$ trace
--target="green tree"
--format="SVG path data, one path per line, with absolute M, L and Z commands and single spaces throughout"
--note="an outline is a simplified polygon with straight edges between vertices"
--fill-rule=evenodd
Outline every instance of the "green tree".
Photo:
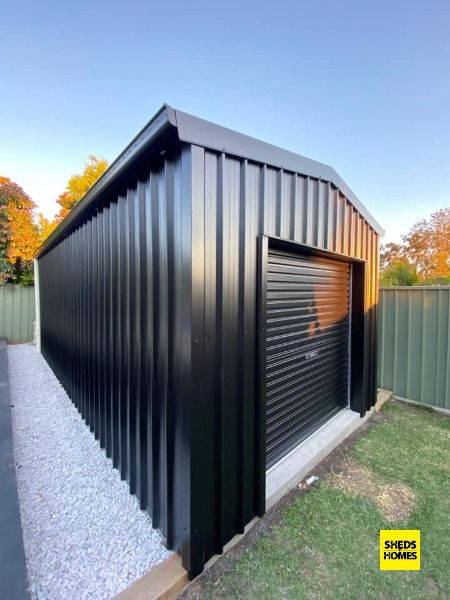
M 421 280 L 420 283 L 419 283 L 415 285 L 432 286 L 450 286 L 450 275 L 446 276 L 440 277 L 434 277 L 429 279 Z
M 418 280 L 417 273 L 415 269 L 405 262 L 396 262 L 398 263 L 391 264 L 381 273 L 380 280 L 380 286 L 412 286 L 416 284 Z

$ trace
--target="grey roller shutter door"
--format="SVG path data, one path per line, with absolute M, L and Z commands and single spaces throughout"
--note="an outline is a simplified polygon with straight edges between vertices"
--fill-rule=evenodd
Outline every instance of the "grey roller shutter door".
M 305 254 L 298 254 L 269 250 L 267 270 L 266 355 L 266 460 L 268 468 L 285 455 L 348 403 L 349 373 L 349 330 L 350 266 L 347 262 Z

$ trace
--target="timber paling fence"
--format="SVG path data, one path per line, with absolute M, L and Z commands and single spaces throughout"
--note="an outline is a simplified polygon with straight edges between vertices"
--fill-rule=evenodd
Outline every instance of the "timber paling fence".
M 33 341 L 33 324 L 35 320 L 35 304 L 34 287 L 26 287 L 18 285 L 0 285 L 0 338 L 6 336 L 8 343 L 23 343 Z
M 419 402 L 441 408 L 450 409 L 450 286 L 443 287 L 403 287 L 381 288 L 380 294 L 378 358 L 378 386 L 393 391 L 394 396 Z
M 380 289 L 378 361 L 378 386 L 393 391 L 395 396 L 450 410 L 450 286 L 446 287 L 396 287 Z M 34 287 L 24 287 L 16 285 L 0 285 L 0 337 L 6 337 L 9 343 L 25 343 L 33 340 L 33 326 L 35 314 Z

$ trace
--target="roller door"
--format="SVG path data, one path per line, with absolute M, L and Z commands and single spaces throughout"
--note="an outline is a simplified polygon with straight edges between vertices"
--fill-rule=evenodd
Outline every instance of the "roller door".
M 270 467 L 340 410 L 348 406 L 349 374 L 350 266 L 348 262 L 306 254 L 290 253 L 269 249 L 267 269 L 266 340 L 266 465 Z

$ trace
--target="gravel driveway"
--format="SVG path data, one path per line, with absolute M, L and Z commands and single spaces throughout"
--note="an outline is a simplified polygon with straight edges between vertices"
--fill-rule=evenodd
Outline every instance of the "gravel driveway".
M 161 536 L 152 528 L 149 516 L 139 508 L 137 499 L 129 494 L 128 487 L 89 431 L 63 389 L 42 357 L 32 345 L 8 346 L 8 355 L 13 421 L 13 436 L 21 514 L 29 580 L 33 598 L 53 600 L 110 599 L 172 553 L 165 549 Z

